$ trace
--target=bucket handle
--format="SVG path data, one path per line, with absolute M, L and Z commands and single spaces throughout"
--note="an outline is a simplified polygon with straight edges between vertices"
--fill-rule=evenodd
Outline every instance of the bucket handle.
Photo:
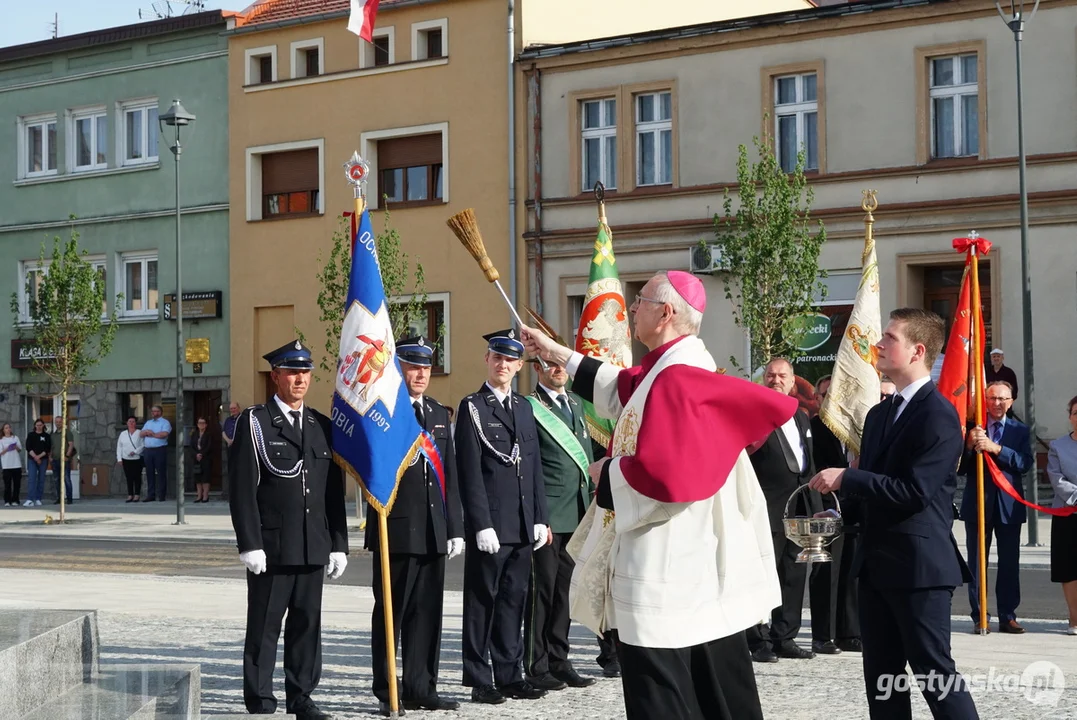
M 783 518 L 790 518 L 790 508 L 794 499 L 797 495 L 799 493 L 810 489 L 808 485 L 801 485 L 790 495 L 785 507 Z M 833 498 L 839 517 L 841 516 L 841 508 L 836 491 L 828 494 Z

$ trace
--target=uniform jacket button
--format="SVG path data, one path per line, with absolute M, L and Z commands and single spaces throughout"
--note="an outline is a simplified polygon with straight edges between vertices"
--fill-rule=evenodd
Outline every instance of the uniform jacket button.
M 309 508 L 305 511 L 308 515 L 310 511 L 310 509 Z

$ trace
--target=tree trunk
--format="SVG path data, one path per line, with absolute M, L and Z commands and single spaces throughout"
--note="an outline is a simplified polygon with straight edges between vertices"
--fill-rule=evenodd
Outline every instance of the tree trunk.
M 68 422 L 67 387 L 65 383 L 61 391 L 62 404 L 61 417 L 62 418 L 60 460 L 59 467 L 58 492 L 60 504 L 60 513 L 59 522 L 63 525 L 66 521 L 65 517 L 66 505 L 66 492 L 65 473 L 67 460 L 66 455 L 66 438 Z

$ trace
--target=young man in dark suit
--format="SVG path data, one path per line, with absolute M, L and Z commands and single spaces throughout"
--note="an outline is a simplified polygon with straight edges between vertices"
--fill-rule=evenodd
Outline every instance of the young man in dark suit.
M 980 617 L 977 502 L 975 452 L 989 453 L 1020 496 L 1024 497 L 1022 476 L 1033 466 L 1029 427 L 1007 415 L 1015 397 L 1009 383 L 1001 380 L 992 382 L 986 388 L 985 397 L 987 413 L 987 428 L 975 427 L 967 434 L 966 449 L 958 472 L 966 477 L 960 512 L 965 524 L 969 568 L 972 576 L 968 586 L 970 606 L 974 624 L 978 625 Z M 984 467 L 984 508 L 985 550 L 989 553 L 993 535 L 997 541 L 998 565 L 995 589 L 1000 633 L 1022 634 L 1025 630 L 1016 620 L 1016 609 L 1020 602 L 1019 563 L 1021 527 L 1028 517 L 1025 506 L 999 490 Z
M 800 630 L 807 565 L 795 562 L 800 548 L 785 536 L 783 519 L 790 496 L 809 481 L 814 472 L 811 429 L 808 416 L 799 410 L 788 422 L 768 435 L 762 442 L 748 447 L 752 464 L 767 502 L 779 582 L 781 586 L 782 605 L 772 610 L 769 632 L 762 625 L 747 629 L 747 639 L 754 660 L 758 662 L 776 662 L 778 658 L 807 659 L 814 657 L 814 652 L 800 647 L 794 640 Z M 763 384 L 781 394 L 790 395 L 795 385 L 794 373 L 791 363 L 783 358 L 774 358 L 765 366 Z M 798 498 L 793 507 L 809 514 L 822 509 L 816 498 Z
M 457 464 L 466 534 L 473 544 L 465 554 L 463 628 L 462 632 L 463 684 L 472 688 L 471 701 L 496 705 L 508 699 L 538 699 L 547 692 L 530 684 L 522 676 L 523 647 L 521 633 L 532 551 L 547 544 L 547 508 L 536 425 L 531 405 L 510 387 L 512 380 L 522 367 L 524 347 L 512 329 L 488 334 L 485 358 L 488 378 L 480 390 L 461 400 L 455 436 Z
M 957 412 L 931 383 L 930 370 L 943 344 L 944 322 L 938 315 L 921 309 L 905 308 L 893 311 L 879 343 L 877 368 L 895 382 L 898 391 L 891 401 L 876 406 L 867 415 L 858 467 L 825 469 L 811 480 L 810 486 L 824 493 L 836 492 L 859 503 L 865 531 L 852 569 L 859 579 L 861 633 L 867 699 L 871 718 L 912 718 L 908 685 L 894 682 L 906 674 L 906 663 L 922 683 L 923 693 L 934 717 L 955 720 L 971 720 L 979 717 L 964 678 L 957 673 L 950 649 L 952 595 L 955 588 L 970 576 L 951 531 L 953 519 L 952 500 L 956 487 L 956 470 L 964 445 Z
M 460 703 L 440 697 L 437 688 L 442 628 L 445 562 L 464 552 L 464 531 L 448 409 L 426 394 L 433 360 L 433 349 L 422 335 L 397 340 L 396 349 L 417 421 L 432 437 L 441 456 L 445 477 L 444 497 L 437 477 L 421 453 L 405 472 L 398 487 L 395 501 L 387 518 L 387 529 L 394 632 L 401 640 L 403 673 L 400 694 L 404 710 L 457 710 Z M 390 717 L 389 680 L 387 675 L 379 523 L 375 509 L 368 508 L 365 547 L 373 553 L 372 588 L 375 601 L 372 616 L 371 636 L 374 695 L 379 699 L 381 715 Z
M 534 551 L 524 619 L 525 671 L 531 684 L 546 690 L 561 690 L 567 685 L 576 688 L 594 685 L 595 679 L 579 676 L 569 659 L 569 587 L 575 563 L 567 551 L 567 545 L 590 504 L 593 488 L 587 469 L 593 461 L 590 437 L 584 419 L 584 410 L 579 396 L 565 390 L 568 375 L 564 368 L 551 363 L 545 371 L 535 362 L 539 379 L 535 391 L 527 398 L 535 412 L 549 520 L 549 544 Z

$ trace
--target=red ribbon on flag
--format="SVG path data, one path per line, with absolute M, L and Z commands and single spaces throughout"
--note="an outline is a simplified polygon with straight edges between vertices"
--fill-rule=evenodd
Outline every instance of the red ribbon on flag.
M 956 251 L 963 253 L 968 253 L 971 249 L 975 248 L 977 253 L 981 255 L 987 255 L 992 247 L 991 242 L 986 239 L 981 237 L 975 238 L 955 238 L 953 241 L 953 246 Z
M 1071 515 L 1077 512 L 1077 506 L 1068 506 L 1060 508 L 1051 508 L 1032 503 L 1021 496 L 995 462 L 993 457 L 988 453 L 983 453 L 984 462 L 991 478 L 995 485 L 1013 499 L 1028 507 L 1049 515 L 1062 517 Z

